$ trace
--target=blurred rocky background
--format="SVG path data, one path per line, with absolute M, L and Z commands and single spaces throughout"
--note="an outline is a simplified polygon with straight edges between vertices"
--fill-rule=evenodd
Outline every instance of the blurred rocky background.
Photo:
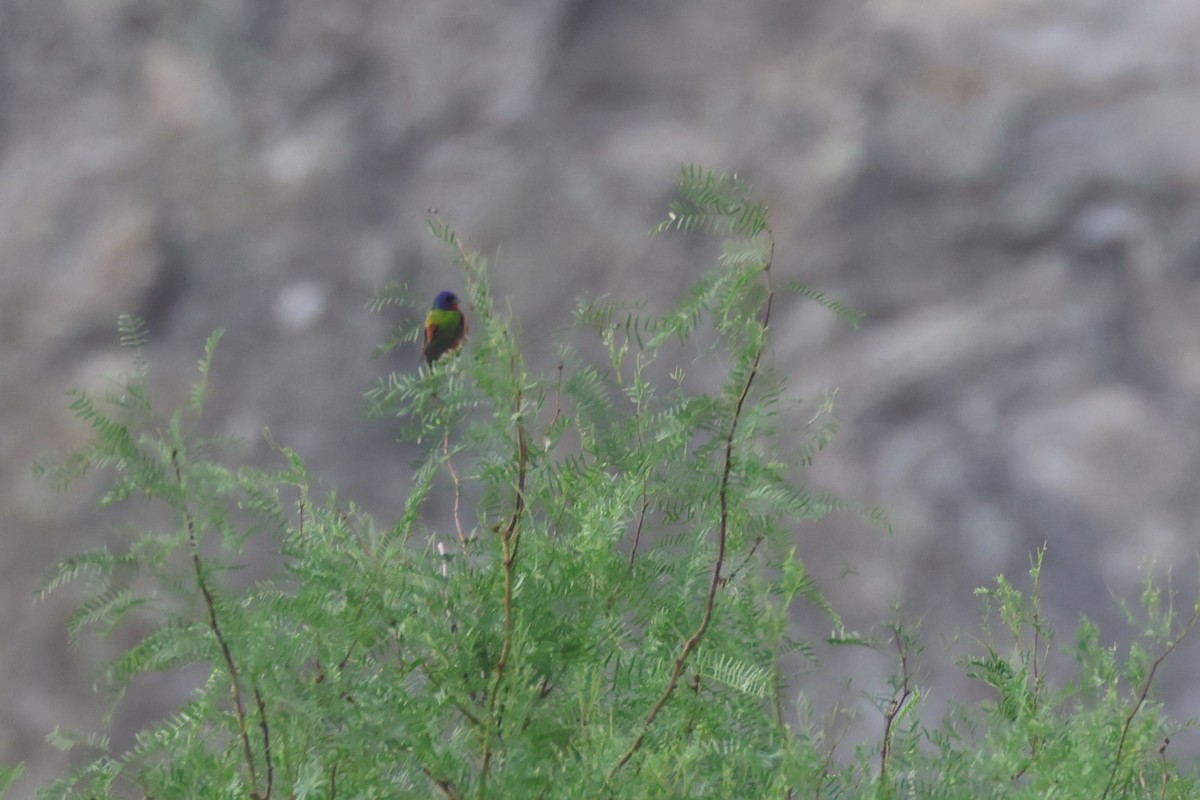
M 52 728 L 97 725 L 105 703 L 90 692 L 97 664 L 121 642 L 66 645 L 69 592 L 34 605 L 34 591 L 56 558 L 120 537 L 121 520 L 91 511 L 96 486 L 57 496 L 29 476 L 34 457 L 81 444 L 90 432 L 69 416 L 64 389 L 100 387 L 127 364 L 114 330 L 120 311 L 149 320 L 155 393 L 163 403 L 181 403 L 210 330 L 228 328 L 211 381 L 215 427 L 248 438 L 246 458 L 271 463 L 262 430 L 299 451 L 326 481 L 388 520 L 403 500 L 409 458 L 383 422 L 363 420 L 361 394 L 387 365 L 368 356 L 395 319 L 363 310 L 374 287 L 396 279 L 427 295 L 462 284 L 446 253 L 425 231 L 426 208 L 434 207 L 477 247 L 498 256 L 492 281 L 531 333 L 565 327 L 577 294 L 606 292 L 666 308 L 712 259 L 694 239 L 645 235 L 663 213 L 681 162 L 743 173 L 773 208 L 779 277 L 796 277 L 867 312 L 863 328 L 851 331 L 812 304 L 790 299 L 775 316 L 775 354 L 804 397 L 835 387 L 845 431 L 808 476 L 816 486 L 889 511 L 892 536 L 851 514 L 797 528 L 797 543 L 852 628 L 887 620 L 891 601 L 924 626 L 923 684 L 935 704 L 970 688 L 953 659 L 970 649 L 978 605 L 971 591 L 1004 571 L 1020 586 L 1034 549 L 1047 543 L 1044 598 L 1066 644 L 1086 612 L 1115 644 L 1128 635 L 1116 599 L 1136 599 L 1143 564 L 1174 571 L 1183 606 L 1195 598 L 1200 486 L 1200 5 L 1194 0 L 496 0 L 0 0 L 0 762 L 27 761 L 37 783 L 65 762 L 43 739 Z M 164 713 L 196 676 L 152 676 L 117 716 L 125 741 L 143 717 Z M 1164 666 L 1167 707 L 1182 718 L 1200 714 L 1195 640 Z M 872 653 L 821 652 L 861 689 L 879 692 L 892 665 Z M 535 362 L 550 364 L 546 337 L 528 336 Z M 1200 742 L 1183 733 L 1171 751 L 1195 755 Z M 798 683 L 816 699 L 837 685 L 814 680 Z M 828 623 L 805 620 L 818 637 Z

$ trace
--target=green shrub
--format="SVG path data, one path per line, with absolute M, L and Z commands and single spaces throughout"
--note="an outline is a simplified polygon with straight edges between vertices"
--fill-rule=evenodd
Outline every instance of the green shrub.
M 55 734 L 54 741 L 90 751 L 90 760 L 42 792 L 45 797 L 250 798 L 401 798 L 1196 797 L 1200 789 L 1163 756 L 1172 727 L 1149 697 L 1156 667 L 1184 634 L 1151 588 L 1144 599 L 1157 649 L 1142 646 L 1121 663 L 1086 624 L 1077 645 L 1078 676 L 1054 690 L 1043 670 L 1051 636 L 1039 615 L 1036 586 L 1028 599 L 1002 579 L 985 597 L 1015 644 L 1007 658 L 991 640 L 965 667 L 999 694 L 995 703 L 961 708 L 947 722 L 929 728 L 921 718 L 916 636 L 896 623 L 882 645 L 900 657 L 892 692 L 879 701 L 884 733 L 844 754 L 835 736 L 792 712 L 805 684 L 784 677 L 779 658 L 797 651 L 815 660 L 815 645 L 796 636 L 790 617 L 801 602 L 828 616 L 834 645 L 866 642 L 846 632 L 796 552 L 805 524 L 847 504 L 802 487 L 797 476 L 837 432 L 828 404 L 788 401 L 770 347 L 771 320 L 784 298 L 806 298 L 857 324 L 855 312 L 796 281 L 782 282 L 774 274 L 775 245 L 765 211 L 741 180 L 688 167 L 680 176 L 680 198 L 657 231 L 704 231 L 725 237 L 719 264 L 661 317 L 622 304 L 582 303 L 550 375 L 533 374 L 523 361 L 518 324 L 493 308 L 484 260 L 437 219 L 430 226 L 463 270 L 472 332 L 466 346 L 430 367 L 388 376 L 367 393 L 374 413 L 395 423 L 423 452 L 396 523 L 381 525 L 341 496 L 315 496 L 303 460 L 284 446 L 274 471 L 228 465 L 229 443 L 196 436 L 219 332 L 209 339 L 189 408 L 162 418 L 146 399 L 144 358 L 119 390 L 101 399 L 76 393 L 71 409 L 96 429 L 93 443 L 42 472 L 63 484 L 90 468 L 113 476 L 103 506 L 139 497 L 170 511 L 171 525 L 135 535 L 120 552 L 94 551 L 65 560 L 44 588 L 82 580 L 85 600 L 71 622 L 72 637 L 92 628 L 108 634 L 132 616 L 150 632 L 105 668 L 102 682 L 120 694 L 138 674 L 201 664 L 209 670 L 203 684 L 168 718 L 147 726 L 129 751 L 113 753 L 103 737 Z M 233 578 L 249 538 L 269 536 L 284 559 L 280 573 L 247 586 Z M 417 306 L 401 286 L 382 289 L 372 306 Z M 122 320 L 123 341 L 140 353 L 147 333 L 138 320 Z M 453 501 L 445 523 L 431 524 L 427 501 L 437 492 Z M 384 349 L 417 340 L 413 325 L 399 330 Z

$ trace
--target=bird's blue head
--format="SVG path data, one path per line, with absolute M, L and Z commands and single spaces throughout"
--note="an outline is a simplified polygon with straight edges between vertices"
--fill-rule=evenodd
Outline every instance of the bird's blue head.
M 452 291 L 442 291 L 436 297 L 433 303 L 433 309 L 445 311 L 457 310 L 458 300 L 457 296 Z

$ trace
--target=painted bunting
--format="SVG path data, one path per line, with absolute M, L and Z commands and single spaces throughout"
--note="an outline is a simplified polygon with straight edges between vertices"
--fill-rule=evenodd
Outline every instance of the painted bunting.
M 425 325 L 425 342 L 423 353 L 426 363 L 430 365 L 445 353 L 458 347 L 466 336 L 467 328 L 465 317 L 458 307 L 458 298 L 452 291 L 442 291 L 436 296 L 431 309 L 427 315 Z

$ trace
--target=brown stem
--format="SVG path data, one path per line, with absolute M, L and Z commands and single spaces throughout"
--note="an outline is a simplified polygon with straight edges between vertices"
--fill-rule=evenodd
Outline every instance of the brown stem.
M 1099 800 L 1106 800 L 1115 783 L 1129 732 L 1136 716 L 1140 711 L 1148 697 L 1157 670 L 1163 662 L 1182 641 L 1195 625 L 1200 617 L 1200 605 L 1198 605 L 1189 621 L 1170 642 L 1162 653 L 1154 660 L 1148 673 L 1141 686 L 1135 704 L 1130 710 L 1123 724 L 1113 765 L 1108 782 Z
M 647 512 L 649 505 L 648 492 L 649 474 L 644 474 L 642 480 L 642 502 L 629 559 L 629 571 L 633 571 Z M 639 396 L 639 408 L 635 410 L 634 419 L 636 439 L 639 451 L 644 448 L 643 436 L 640 422 L 641 418 L 641 400 Z
M 426 775 L 434 784 L 447 800 L 458 800 L 462 797 L 458 792 L 456 785 L 451 780 L 435 778 L 430 770 L 426 767 L 421 767 Z
M 892 627 L 893 639 L 899 655 L 901 670 L 901 681 L 884 716 L 885 724 L 881 752 L 880 783 L 883 784 L 891 756 L 895 724 L 912 695 L 910 666 L 908 660 L 908 654 L 898 622 Z
M 203 598 L 207 612 L 209 627 L 218 643 L 231 681 L 231 688 L 242 747 L 251 786 L 251 799 L 264 800 L 257 790 L 257 777 L 252 750 L 248 734 L 245 709 L 240 689 L 238 671 L 227 640 L 218 621 L 214 599 L 206 580 L 193 518 L 186 507 L 186 501 L 181 501 L 182 513 L 191 549 L 191 558 L 197 584 Z M 171 453 L 177 484 L 184 489 L 184 482 L 176 451 Z
M 772 242 L 764 271 L 767 282 L 767 293 L 761 325 L 763 333 L 749 371 L 735 403 L 725 439 L 722 474 L 719 486 L 719 522 L 717 534 L 717 553 L 714 560 L 702 618 L 697 627 L 684 644 L 674 663 L 666 686 L 642 722 L 638 735 L 606 775 L 605 786 L 609 784 L 619 770 L 623 768 L 643 745 L 649 729 L 676 689 L 689 657 L 697 648 L 706 634 L 714 615 L 716 594 L 723 584 L 722 571 L 725 561 L 728 541 L 729 505 L 729 486 L 732 473 L 734 442 L 744 406 L 753 384 L 759 373 L 760 363 L 766 348 L 766 333 L 769 323 L 773 298 L 769 272 L 774 246 Z
M 847 731 L 847 727 L 843 726 L 840 730 L 832 735 L 832 741 L 826 752 L 817 781 L 812 794 L 813 798 L 820 798 L 825 781 L 829 776 L 835 753 L 840 745 Z M 840 704 L 836 703 L 827 718 L 826 731 L 833 731 L 838 719 L 840 711 Z M 790 798 L 793 791 L 789 788 L 786 795 Z
M 255 686 L 254 693 L 259 716 L 259 725 L 263 741 L 264 755 L 267 772 L 267 782 L 264 800 L 269 800 L 273 786 L 273 764 L 272 759 L 269 727 L 267 722 L 265 704 L 259 689 Z
M 505 527 L 498 531 L 503 552 L 504 586 L 503 602 L 504 612 L 504 636 L 500 654 L 494 669 L 494 676 L 488 698 L 488 712 L 489 728 L 482 731 L 483 747 L 479 791 L 479 798 L 486 798 L 486 787 L 492 752 L 491 741 L 493 730 L 500 728 L 500 718 L 497 713 L 497 700 L 499 689 L 505 675 L 513 641 L 514 621 L 513 594 L 515 582 L 515 567 L 520 539 L 520 526 L 525 510 L 525 487 L 529 456 L 527 438 L 523 423 L 519 419 L 516 425 L 518 472 L 513 509 Z M 522 401 L 522 395 L 519 388 L 514 403 L 519 412 Z
M 628 567 L 632 571 L 633 569 L 647 512 L 649 505 L 647 485 L 647 480 L 643 478 L 642 497 L 642 502 L 629 559 Z

